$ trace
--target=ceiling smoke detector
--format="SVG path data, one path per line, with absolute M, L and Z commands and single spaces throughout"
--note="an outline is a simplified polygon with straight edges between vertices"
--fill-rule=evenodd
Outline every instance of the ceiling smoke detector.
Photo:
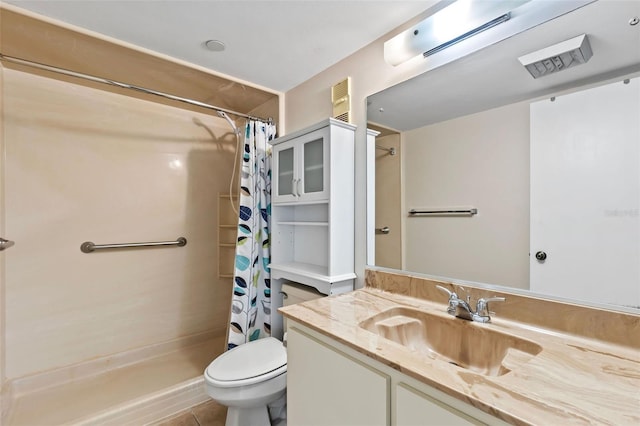
M 526 55 L 517 58 L 534 78 L 538 78 L 547 75 L 578 65 L 585 63 L 591 58 L 593 54 L 586 34 L 584 34 Z
M 215 52 L 220 52 L 225 50 L 226 49 L 226 45 L 222 41 L 218 40 L 208 40 L 204 42 L 204 46 L 209 50 Z

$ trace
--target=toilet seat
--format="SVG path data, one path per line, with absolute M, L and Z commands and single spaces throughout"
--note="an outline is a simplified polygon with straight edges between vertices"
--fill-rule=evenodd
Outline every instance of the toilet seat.
M 271 379 L 286 372 L 287 368 L 287 361 L 286 350 L 281 341 L 273 337 L 269 337 L 244 344 L 226 352 L 213 361 L 205 370 L 205 378 L 211 385 L 221 387 L 235 387 L 251 385 Z

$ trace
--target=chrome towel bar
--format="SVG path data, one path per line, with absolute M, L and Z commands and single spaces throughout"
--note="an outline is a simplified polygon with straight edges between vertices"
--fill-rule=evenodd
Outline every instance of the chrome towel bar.
M 166 246 L 175 246 L 182 247 L 187 244 L 187 239 L 183 237 L 179 237 L 176 241 L 145 242 L 137 243 L 108 244 L 101 244 L 99 245 L 89 241 L 85 242 L 81 244 L 80 249 L 83 253 L 90 253 L 96 250 L 109 249 L 134 248 L 143 247 Z
M 412 209 L 408 212 L 410 216 L 426 215 L 437 216 L 457 216 L 466 215 L 471 216 L 477 214 L 478 210 L 475 208 L 466 208 L 462 209 L 454 208 L 441 208 L 443 209 L 438 209 L 420 210 Z

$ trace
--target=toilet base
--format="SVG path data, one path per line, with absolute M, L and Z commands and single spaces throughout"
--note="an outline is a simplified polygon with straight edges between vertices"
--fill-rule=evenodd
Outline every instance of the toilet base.
M 271 426 L 268 410 L 266 405 L 261 406 L 238 408 L 240 407 L 228 407 L 225 426 L 240 426 L 244 425 L 259 426 Z
M 287 426 L 286 413 L 286 392 L 282 392 L 284 393 L 276 400 L 266 405 L 262 405 L 250 407 L 246 407 L 228 406 L 225 426 Z

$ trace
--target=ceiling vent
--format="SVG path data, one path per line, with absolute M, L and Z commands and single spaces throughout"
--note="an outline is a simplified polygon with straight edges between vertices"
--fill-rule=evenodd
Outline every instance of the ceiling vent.
M 351 123 L 352 118 L 351 111 L 351 81 L 349 77 L 331 87 L 331 99 L 333 107 L 333 118 L 349 123 Z
M 517 58 L 526 68 L 534 78 L 538 78 L 547 75 L 578 65 L 585 63 L 592 57 L 592 52 L 587 35 L 584 34 L 526 55 Z

